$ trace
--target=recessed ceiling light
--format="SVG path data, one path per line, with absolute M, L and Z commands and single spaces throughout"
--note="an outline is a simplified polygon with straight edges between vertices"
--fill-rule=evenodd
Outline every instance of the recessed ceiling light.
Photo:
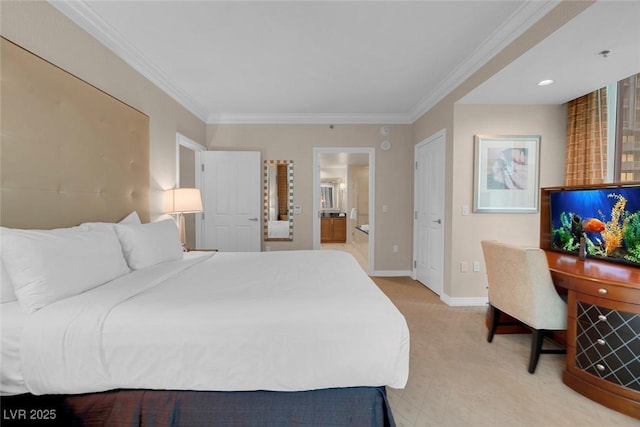
M 550 85 L 554 83 L 554 80 L 550 79 L 546 79 L 546 80 L 539 81 L 537 85 L 540 86 L 546 86 Z

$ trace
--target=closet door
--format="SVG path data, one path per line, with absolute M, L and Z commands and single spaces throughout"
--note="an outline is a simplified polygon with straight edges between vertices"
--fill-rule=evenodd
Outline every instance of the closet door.
M 231 252 L 261 251 L 261 210 L 262 206 L 261 193 L 261 161 L 260 152 L 207 151 L 202 153 L 202 186 L 201 190 L 203 199 L 204 217 L 202 224 L 203 247 Z
M 443 130 L 415 146 L 415 156 L 416 168 L 414 174 L 414 204 L 415 208 L 414 221 L 414 277 L 438 295 L 442 295 L 444 282 L 444 205 L 445 173 L 444 169 L 445 159 L 445 135 Z

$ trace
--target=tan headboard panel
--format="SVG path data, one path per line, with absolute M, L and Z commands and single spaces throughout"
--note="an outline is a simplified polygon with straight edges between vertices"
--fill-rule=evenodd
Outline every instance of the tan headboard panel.
M 149 120 L 147 116 L 74 76 L 3 38 L 1 42 L 1 87 L 0 196 L 0 224 L 7 227 L 44 229 L 69 226 L 89 221 L 117 221 L 135 209 L 145 223 L 149 220 Z

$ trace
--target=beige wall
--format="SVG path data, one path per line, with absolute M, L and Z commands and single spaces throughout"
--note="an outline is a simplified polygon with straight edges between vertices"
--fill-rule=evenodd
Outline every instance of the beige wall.
M 44 1 L 1 1 L 0 6 L 0 29 L 2 36 L 108 93 L 149 116 L 150 128 L 150 211 L 152 219 L 160 214 L 162 203 L 161 190 L 174 187 L 176 176 L 176 131 L 181 133 L 196 141 L 204 142 L 206 129 L 204 123 L 163 92 L 101 44 Z
M 312 160 L 314 147 L 376 147 L 375 168 L 376 172 L 375 193 L 376 212 L 375 221 L 375 271 L 399 270 L 406 271 L 411 269 L 412 258 L 413 160 L 412 125 L 391 125 L 391 133 L 387 138 L 394 144 L 391 150 L 383 151 L 378 148 L 383 138 L 380 134 L 380 125 L 335 125 L 332 130 L 329 125 L 225 125 L 207 125 L 207 146 L 209 150 L 256 150 L 262 152 L 262 160 L 294 160 L 294 205 L 302 205 L 304 213 L 294 216 L 294 238 L 292 242 L 268 242 L 272 250 L 297 249 L 309 249 L 313 247 L 312 210 L 313 183 Z M 393 244 L 399 245 L 399 253 L 393 253 Z M 382 205 L 388 205 L 388 213 L 382 213 Z
M 542 187 L 560 185 L 564 182 L 564 168 L 566 125 L 566 105 L 541 105 L 531 106 L 509 105 L 495 106 L 456 105 L 454 109 L 453 156 L 454 160 L 451 228 L 452 226 L 452 258 L 451 281 L 445 285 L 445 293 L 452 298 L 465 297 L 486 297 L 486 278 L 480 240 L 485 239 L 495 239 L 523 245 L 538 246 L 540 217 L 539 213 L 526 214 L 472 213 L 464 217 L 461 213 L 463 204 L 471 208 L 473 204 L 474 134 L 529 135 L 540 135 L 540 183 Z M 480 272 L 472 272 L 472 261 L 481 261 L 482 268 Z M 461 261 L 467 262 L 469 269 L 465 274 L 459 270 Z

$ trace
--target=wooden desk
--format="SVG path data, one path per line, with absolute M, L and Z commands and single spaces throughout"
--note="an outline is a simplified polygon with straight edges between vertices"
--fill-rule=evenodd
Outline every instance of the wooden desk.
M 546 250 L 548 262 L 555 285 L 568 290 L 567 365 L 563 375 L 563 382 L 572 389 L 610 408 L 640 419 L 640 268 L 590 259 L 582 261 L 577 257 Z

